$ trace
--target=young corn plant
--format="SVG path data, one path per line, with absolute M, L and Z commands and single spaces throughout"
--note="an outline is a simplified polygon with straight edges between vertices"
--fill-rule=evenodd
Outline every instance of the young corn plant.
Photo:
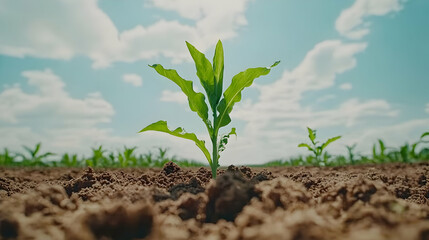
M 184 79 L 173 69 L 166 69 L 160 64 L 149 65 L 161 75 L 169 79 L 178 85 L 187 97 L 190 109 L 198 114 L 206 127 L 212 143 L 212 155 L 208 151 L 203 140 L 198 139 L 194 133 L 189 133 L 180 127 L 172 130 L 167 126 L 167 122 L 162 120 L 151 124 L 141 130 L 140 132 L 151 131 L 157 131 L 167 133 L 171 135 L 193 141 L 202 152 L 208 161 L 212 171 L 212 177 L 216 178 L 217 171 L 220 154 L 224 149 L 229 137 L 233 134 L 236 135 L 234 127 L 230 132 L 219 137 L 219 133 L 220 129 L 228 125 L 231 121 L 230 114 L 235 104 L 241 100 L 241 92 L 252 84 L 255 79 L 263 75 L 267 75 L 273 67 L 277 65 L 279 60 L 269 67 L 250 68 L 233 76 L 230 86 L 223 93 L 224 55 L 223 47 L 220 39 L 216 46 L 212 64 L 207 58 L 190 43 L 186 42 L 189 51 L 195 63 L 196 69 L 196 73 L 206 93 L 209 104 L 208 106 L 206 102 L 206 96 L 202 93 L 194 91 L 193 82 Z M 209 106 L 212 117 L 213 118 L 209 118 Z
M 428 148 L 423 148 L 419 151 L 421 152 L 417 152 L 417 146 L 425 143 L 429 143 L 429 132 L 424 132 L 420 137 L 420 139 L 416 142 L 411 145 L 410 155 L 412 159 L 419 160 L 429 160 L 428 156 L 429 150 Z
M 104 163 L 106 163 L 107 158 L 104 155 L 107 151 L 103 149 L 103 148 L 101 145 L 97 148 L 91 148 L 92 152 L 93 155 L 90 158 L 86 159 L 86 166 L 93 167 L 103 166 L 103 162 Z M 108 166 L 106 165 L 105 165 L 104 166 Z
M 46 158 L 55 154 L 50 152 L 39 154 L 41 146 L 41 143 L 37 143 L 34 149 L 34 150 L 29 147 L 25 146 L 22 147 L 27 151 L 28 155 L 27 156 L 23 154 L 17 154 L 22 157 L 22 164 L 25 166 L 47 166 L 47 165 L 44 161 Z
M 323 153 L 324 149 L 331 143 L 341 138 L 341 136 L 337 136 L 332 138 L 330 138 L 325 142 L 320 145 L 318 145 L 319 141 L 316 141 L 316 130 L 310 129 L 312 128 L 307 127 L 307 129 L 309 134 L 309 138 L 312 144 L 311 147 L 309 144 L 303 143 L 299 144 L 298 147 L 304 147 L 306 148 L 313 153 L 316 161 L 316 164 L 321 164 L 319 163 L 324 162 L 325 166 L 329 163 L 327 161 L 329 157 L 330 156 L 326 154 L 324 156 Z M 323 155 L 323 159 L 322 158 Z
M 386 152 L 387 147 L 385 145 L 384 141 L 380 139 L 378 139 L 379 146 L 379 150 L 377 153 L 377 145 L 375 144 L 373 145 L 372 150 L 372 158 L 375 162 L 379 163 L 383 163 L 388 161 L 389 160 L 387 154 L 387 150 Z
M 0 154 L 0 166 L 10 166 L 14 165 L 16 156 L 11 155 L 11 154 L 7 148 L 4 148 L 4 152 Z
M 124 146 L 124 148 L 123 152 L 119 152 L 118 155 L 118 160 L 120 167 L 126 167 L 133 166 L 133 167 L 137 166 L 137 159 L 135 155 L 134 156 L 134 152 L 137 147 L 127 148 L 129 147 Z
M 418 159 L 423 160 L 429 161 L 429 149 L 428 147 L 424 147 L 426 148 L 421 149 L 417 156 L 418 156 Z M 421 135 L 419 143 L 429 143 L 429 132 L 426 132 Z
M 61 166 L 70 167 L 75 167 L 79 166 L 79 162 L 77 154 L 69 155 L 71 154 L 65 153 L 62 157 L 59 163 L 60 163 Z
M 353 152 L 357 145 L 358 144 L 354 144 L 351 146 L 346 146 L 348 154 L 349 162 L 350 164 L 354 165 L 356 162 L 355 156 L 354 152 Z

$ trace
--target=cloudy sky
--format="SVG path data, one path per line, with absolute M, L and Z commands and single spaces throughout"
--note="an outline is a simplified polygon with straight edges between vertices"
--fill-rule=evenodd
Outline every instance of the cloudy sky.
M 270 74 L 256 80 L 254 86 L 244 91 L 242 102 L 233 109 L 231 126 L 237 127 L 238 138 L 233 137 L 222 156 L 221 164 L 259 163 L 305 153 L 296 145 L 307 138 L 306 126 L 318 129 L 318 135 L 323 138 L 342 134 L 342 139 L 330 146 L 331 153 L 344 153 L 346 145 L 357 143 L 359 152 L 366 153 L 379 137 L 384 139 L 389 147 L 416 140 L 422 132 L 429 130 L 429 1 L 423 0 L 310 0 L 306 1 L 278 0 L 119 0 L 0 0 L 0 146 L 19 151 L 23 146 L 42 142 L 44 151 L 86 153 L 101 143 L 112 150 L 135 145 L 142 152 L 153 150 L 158 146 L 169 147 L 171 154 L 204 162 L 204 156 L 192 142 L 155 132 L 136 134 L 146 125 L 159 120 L 167 120 L 171 127 L 182 127 L 208 141 L 203 124 L 195 113 L 188 110 L 186 99 L 175 84 L 157 74 L 148 64 L 160 63 L 167 68 L 175 68 L 184 79 L 194 80 L 197 89 L 202 90 L 195 74 L 195 67 L 185 45 L 185 40 L 193 44 L 211 59 L 218 39 L 223 41 L 225 56 L 225 85 L 229 85 L 231 77 L 249 67 L 269 66 L 276 60 L 282 61 Z

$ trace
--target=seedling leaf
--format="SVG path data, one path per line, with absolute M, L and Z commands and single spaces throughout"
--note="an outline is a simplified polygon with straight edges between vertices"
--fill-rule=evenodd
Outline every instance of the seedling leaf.
M 307 127 L 308 133 L 309 133 L 309 137 L 311 141 L 314 145 L 315 142 L 314 141 L 316 137 L 316 130 L 310 129 L 312 128 Z
M 212 65 L 209 60 L 205 56 L 205 55 L 196 49 L 193 45 L 188 42 L 186 42 L 189 51 L 195 63 L 197 73 L 196 73 L 200 80 L 200 81 L 206 92 L 212 109 L 216 109 L 215 108 L 221 96 L 221 91 L 218 93 L 216 92 L 217 86 L 216 86 L 214 74 Z
M 189 105 L 191 110 L 197 113 L 204 122 L 205 122 L 206 126 L 210 126 L 208 119 L 208 107 L 205 101 L 205 97 L 203 93 L 198 93 L 193 90 L 193 82 L 184 79 L 179 76 L 176 70 L 172 69 L 164 69 L 163 65 L 158 64 L 148 65 L 153 68 L 161 75 L 169 79 L 178 85 L 181 89 L 183 93 L 187 96 Z
M 272 67 L 278 65 L 279 60 L 269 67 L 250 68 L 244 71 L 239 73 L 232 78 L 231 84 L 225 91 L 223 95 L 223 99 L 219 103 L 217 109 L 219 113 L 218 117 L 215 124 L 218 127 L 214 130 L 216 132 L 222 127 L 227 125 L 232 121 L 229 115 L 231 112 L 235 103 L 239 102 L 241 99 L 241 92 L 247 87 L 251 86 L 254 80 L 255 79 L 263 75 L 267 75 L 270 71 Z
M 228 140 L 231 135 L 233 135 L 237 136 L 236 132 L 236 128 L 232 128 L 230 132 L 229 133 L 222 136 L 219 143 L 219 150 L 218 152 L 220 153 L 224 151 L 228 142 Z M 219 158 L 219 155 L 218 156 Z
M 308 148 L 309 151 L 313 151 L 314 153 L 314 149 L 307 144 L 306 143 L 302 143 L 297 146 L 299 147 L 304 147 Z
M 337 136 L 332 138 L 331 138 L 327 140 L 323 145 L 322 143 L 321 150 L 323 150 L 331 143 L 341 138 L 341 136 Z
M 220 99 L 222 93 L 223 87 L 223 83 L 224 63 L 224 53 L 223 49 L 222 42 L 219 40 L 216 46 L 215 53 L 213 59 L 213 68 L 215 80 L 215 87 L 216 103 L 218 103 Z
M 157 131 L 167 133 L 174 136 L 185 139 L 191 140 L 195 142 L 195 143 L 200 149 L 203 153 L 211 166 L 212 162 L 211 157 L 209 152 L 205 146 L 205 142 L 203 140 L 199 140 L 195 134 L 193 133 L 187 133 L 183 128 L 179 127 L 172 131 L 169 128 L 166 121 L 160 120 L 160 121 L 153 123 L 142 129 L 139 133 L 147 131 Z
M 383 155 L 384 155 L 385 150 L 386 148 L 384 143 L 383 140 L 379 139 L 378 141 L 380 146 L 380 154 Z

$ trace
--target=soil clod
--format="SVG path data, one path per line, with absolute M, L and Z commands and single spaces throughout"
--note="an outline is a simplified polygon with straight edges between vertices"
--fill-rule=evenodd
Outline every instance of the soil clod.
M 169 161 L 171 162 L 166 163 L 163 168 L 162 171 L 165 175 L 169 175 L 173 173 L 177 173 L 177 172 L 181 171 L 181 169 L 178 165 L 173 162 Z
M 209 199 L 206 212 L 206 222 L 215 222 L 221 219 L 229 221 L 233 221 L 237 215 L 242 209 L 249 202 L 252 197 L 257 196 L 254 192 L 254 183 L 251 182 L 244 178 L 242 174 L 229 166 L 228 170 L 217 178 L 215 184 L 210 185 L 207 190 L 207 194 Z
M 192 179 L 188 182 L 190 183 L 180 183 L 173 186 L 168 189 L 170 190 L 168 190 L 173 200 L 177 200 L 182 194 L 188 192 L 188 193 L 197 194 L 201 192 L 204 192 L 205 190 L 201 185 L 199 181 L 195 178 L 190 178 Z

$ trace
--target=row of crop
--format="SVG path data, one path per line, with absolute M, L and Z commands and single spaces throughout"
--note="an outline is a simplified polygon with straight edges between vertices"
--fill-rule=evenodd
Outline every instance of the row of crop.
M 31 148 L 24 146 L 25 153 L 11 153 L 6 147 L 2 153 L 0 153 L 0 166 L 11 166 L 32 167 L 36 166 L 43 167 L 124 167 L 161 167 L 167 162 L 172 161 L 183 167 L 204 166 L 204 164 L 183 159 L 179 159 L 175 156 L 168 157 L 167 153 L 168 149 L 159 147 L 156 153 L 150 152 L 143 154 L 135 154 L 136 147 L 130 148 L 126 147 L 122 150 L 114 152 L 105 150 L 101 145 L 97 148 L 92 148 L 92 155 L 89 157 L 80 157 L 76 154 L 69 154 L 57 155 L 54 153 L 49 152 L 43 153 L 41 151 L 41 144 L 39 143 L 33 148 Z
M 89 157 L 80 157 L 76 154 L 69 154 L 57 155 L 50 152 L 42 153 L 40 142 L 34 148 L 24 147 L 25 153 L 11 153 L 6 147 L 0 155 L 0 166 L 42 166 L 67 167 L 161 167 L 167 162 L 172 161 L 183 167 L 204 166 L 204 164 L 197 162 L 184 159 L 179 159 L 175 156 L 168 157 L 167 148 L 158 148 L 156 153 L 151 152 L 140 154 L 135 153 L 136 147 L 131 148 L 125 147 L 121 150 L 116 152 L 108 151 L 101 146 L 97 148 L 92 148 L 92 155 Z M 308 128 L 310 144 L 302 143 L 297 146 L 306 148 L 312 153 L 311 155 L 294 157 L 287 159 L 282 159 L 271 161 L 259 166 L 338 166 L 352 164 L 364 164 L 401 162 L 406 163 L 424 161 L 429 161 L 429 141 L 424 139 L 429 136 L 429 132 L 422 134 L 419 140 L 411 144 L 406 143 L 398 148 L 389 147 L 380 139 L 372 148 L 372 154 L 368 155 L 363 155 L 355 152 L 356 144 L 352 146 L 346 146 L 347 152 L 347 156 L 341 155 L 332 156 L 326 151 L 326 147 L 333 142 L 341 138 L 339 136 L 329 139 L 321 144 L 316 139 L 316 130 Z
M 389 163 L 396 163 L 400 162 L 405 163 L 429 161 L 429 146 L 427 146 L 429 134 L 429 131 L 422 134 L 419 140 L 411 144 L 407 143 L 399 147 L 388 147 L 383 140 L 379 139 L 377 143 L 372 145 L 372 154 L 368 155 L 363 155 L 355 152 L 356 144 L 350 146 L 346 146 L 347 152 L 346 156 L 342 155 L 332 156 L 325 150 L 328 145 L 336 140 L 340 139 L 340 136 L 334 137 L 329 139 L 325 142 L 320 144 L 316 139 L 316 131 L 308 127 L 309 137 L 311 144 L 302 143 L 297 146 L 306 148 L 313 154 L 306 156 L 300 156 L 287 159 L 282 159 L 276 160 L 263 164 L 263 166 L 336 166 L 360 164 Z

